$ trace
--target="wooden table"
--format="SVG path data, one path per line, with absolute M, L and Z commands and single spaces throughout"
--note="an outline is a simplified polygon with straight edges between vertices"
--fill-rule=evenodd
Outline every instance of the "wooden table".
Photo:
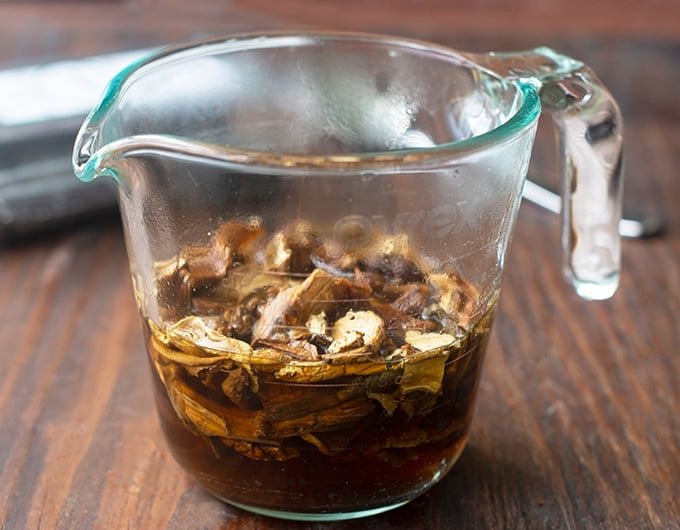
M 0 4 L 0 61 L 6 65 L 191 39 L 233 30 L 312 25 L 382 31 L 426 38 L 463 49 L 514 48 L 546 43 L 589 62 L 618 98 L 627 121 L 627 207 L 665 216 L 667 231 L 661 238 L 625 241 L 621 290 L 612 301 L 587 303 L 576 298 L 559 274 L 559 219 L 527 203 L 523 206 L 508 259 L 500 311 L 488 353 L 469 445 L 454 470 L 429 492 L 403 508 L 377 517 L 346 523 L 289 523 L 241 512 L 211 498 L 186 476 L 168 453 L 156 417 L 138 317 L 133 299 L 121 229 L 116 222 L 100 223 L 0 250 L 0 529 L 38 528 L 415 529 L 555 528 L 680 529 L 680 139 L 680 48 L 677 4 L 657 0 L 631 14 L 632 4 L 609 2 L 588 12 L 590 1 L 569 2 L 583 22 L 572 24 L 554 5 L 524 12 L 512 2 L 487 2 L 468 11 L 453 11 L 446 2 L 378 2 L 361 12 L 361 0 L 336 2 L 61 2 Z M 535 178 L 550 171 L 549 140 L 540 140 L 531 172 Z

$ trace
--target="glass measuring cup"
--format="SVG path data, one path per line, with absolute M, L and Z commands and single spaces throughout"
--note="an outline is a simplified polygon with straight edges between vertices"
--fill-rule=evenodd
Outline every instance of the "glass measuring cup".
M 517 213 L 541 105 L 549 110 L 560 131 L 563 165 L 564 270 L 581 297 L 595 299 L 611 297 L 618 285 L 622 123 L 616 104 L 587 66 L 544 48 L 517 54 L 468 55 L 432 44 L 385 36 L 339 33 L 276 33 L 240 36 L 167 49 L 135 63 L 115 78 L 79 133 L 72 158 L 77 176 L 86 181 L 105 174 L 116 179 L 136 299 L 142 316 L 161 425 L 174 456 L 209 492 L 230 503 L 255 512 L 291 519 L 326 520 L 366 516 L 404 504 L 436 483 L 453 465 L 466 444 L 487 341 L 500 288 L 503 263 Z

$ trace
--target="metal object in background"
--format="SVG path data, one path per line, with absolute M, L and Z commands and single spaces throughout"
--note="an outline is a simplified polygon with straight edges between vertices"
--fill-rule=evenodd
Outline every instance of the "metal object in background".
M 664 224 L 661 218 L 653 216 L 637 217 L 632 216 L 626 212 L 618 225 L 621 236 L 629 238 L 645 238 L 652 237 L 661 233 L 664 228 Z M 559 195 L 530 180 L 526 180 L 523 192 L 523 198 L 553 213 L 558 214 L 561 212 L 561 199 Z
M 71 151 L 76 134 L 86 115 L 96 103 L 108 80 L 128 64 L 146 54 L 150 50 L 136 50 L 80 59 L 61 61 L 49 64 L 19 67 L 0 70 L 0 243 L 18 240 L 63 227 L 84 218 L 109 216 L 116 211 L 115 186 L 104 178 L 92 186 L 85 186 L 74 177 L 71 165 Z

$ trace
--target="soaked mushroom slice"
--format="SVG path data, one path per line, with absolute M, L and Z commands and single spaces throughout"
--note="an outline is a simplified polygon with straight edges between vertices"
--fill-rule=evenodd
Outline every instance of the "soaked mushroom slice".
M 311 272 L 313 268 L 313 264 L 311 260 L 311 254 L 313 250 L 318 244 L 318 235 L 312 225 L 309 221 L 300 220 L 296 220 L 283 227 L 282 234 L 288 247 L 291 252 L 288 271 L 292 273 L 306 273 Z
M 176 347 L 188 353 L 199 356 L 228 354 L 248 359 L 252 352 L 252 347 L 246 342 L 226 336 L 215 328 L 215 324 L 205 318 L 195 316 L 188 316 L 166 328 L 166 335 L 170 343 Z
M 392 236 L 384 236 L 375 240 L 374 244 L 365 251 L 365 255 L 360 259 L 363 265 L 362 269 L 370 272 L 377 273 L 389 281 L 395 281 L 402 283 L 423 282 L 424 274 L 417 262 L 411 249 L 408 236 L 404 234 L 397 234 Z
M 445 333 L 421 333 L 420 331 L 412 330 L 405 333 L 405 341 L 418 351 L 423 352 L 437 350 L 444 348 L 451 347 L 456 342 L 456 338 L 452 335 Z
M 353 275 L 358 262 L 357 256 L 352 253 L 349 253 L 344 245 L 336 240 L 332 239 L 328 239 L 323 241 L 320 245 L 313 249 L 310 255 L 310 260 L 316 268 L 338 277 L 345 277 Z
M 371 311 L 354 311 L 350 310 L 341 318 L 334 323 L 331 334 L 333 341 L 328 348 L 328 354 L 338 353 L 361 347 L 370 352 L 377 352 L 381 346 L 385 338 L 385 329 L 383 321 L 377 314 Z
M 183 316 L 190 312 L 197 313 L 218 313 L 220 308 L 219 284 L 233 264 L 236 258 L 242 259 L 247 247 L 263 234 L 260 221 L 256 219 L 248 222 L 239 222 L 225 223 L 219 227 L 207 245 L 186 245 L 177 256 L 165 261 L 155 263 L 155 273 L 157 294 L 164 318 L 171 319 Z M 214 296 L 203 296 L 207 292 L 211 292 Z M 211 291 L 216 287 L 216 293 Z
M 279 341 L 268 339 L 260 339 L 254 342 L 254 346 L 258 348 L 262 346 L 280 351 L 297 359 L 314 361 L 319 359 L 318 351 L 316 346 L 308 341 L 295 339 L 284 341 Z
M 306 321 L 305 326 L 309 331 L 313 335 L 325 336 L 326 338 L 328 335 L 328 324 L 326 316 L 325 311 L 321 311 L 320 313 L 311 315 Z
M 420 283 L 408 284 L 400 288 L 401 295 L 391 304 L 394 308 L 414 318 L 422 318 L 423 313 L 430 302 L 428 290 L 424 284 Z
M 154 276 L 156 279 L 156 288 L 159 304 L 166 309 L 173 309 L 184 308 L 189 305 L 191 297 L 191 288 L 184 283 L 185 277 L 178 272 L 183 269 L 185 262 L 178 255 L 168 260 L 159 261 L 154 264 Z
M 180 255 L 180 261 L 183 261 L 184 265 L 181 269 L 187 277 L 193 289 L 205 288 L 213 285 L 222 279 L 226 274 L 228 268 L 231 264 L 231 259 L 228 253 L 216 246 L 189 246 L 185 247 Z
M 236 269 L 232 269 L 220 286 L 224 297 L 230 300 L 224 312 L 223 316 L 228 334 L 249 342 L 253 339 L 252 335 L 255 322 L 260 318 L 265 306 L 274 300 L 280 292 L 297 284 L 283 275 L 262 272 L 249 264 Z
M 222 224 L 218 227 L 213 236 L 212 245 L 219 249 L 229 257 L 231 261 L 241 261 L 251 256 L 254 252 L 253 243 L 263 236 L 264 232 L 261 219 L 257 217 L 252 217 L 245 221 L 229 221 Z
M 265 443 L 257 443 L 231 438 L 221 438 L 220 441 L 225 445 L 253 460 L 264 461 L 285 461 L 299 457 L 300 453 L 298 449 L 294 447 L 289 447 L 284 444 L 271 442 Z
M 296 436 L 308 433 L 325 432 L 349 428 L 353 426 L 375 410 L 376 404 L 364 397 L 354 399 L 337 403 L 325 408 L 320 408 L 310 404 L 310 408 L 304 409 L 304 413 L 298 416 L 281 418 L 277 417 L 271 419 L 269 407 L 263 407 L 262 414 L 258 416 L 258 427 L 265 438 L 280 439 Z M 312 397 L 312 393 L 308 393 L 308 397 Z
M 253 332 L 253 340 L 273 337 L 282 327 L 284 331 L 288 326 L 303 325 L 311 315 L 323 311 L 328 302 L 332 302 L 334 298 L 333 283 L 337 278 L 317 269 L 298 285 L 279 292 L 277 296 L 263 308 L 261 317 L 255 325 Z
M 251 298 L 255 295 L 260 296 L 264 294 L 272 296 L 285 288 L 297 285 L 297 282 L 286 275 L 277 273 L 276 271 L 264 271 L 260 265 L 250 263 L 234 267 L 228 271 L 228 274 L 218 287 L 215 295 L 237 303 L 242 303 L 246 300 Z
M 353 357 L 351 362 L 343 362 L 342 354 L 335 355 L 337 362 L 315 361 L 311 362 L 299 361 L 292 361 L 273 372 L 277 379 L 304 384 L 325 382 L 344 377 L 367 376 L 378 374 L 392 367 L 386 363 L 373 360 L 374 355 L 369 355 L 364 352 Z
M 266 246 L 264 250 L 264 266 L 266 269 L 271 271 L 286 272 L 290 270 L 290 263 L 293 253 L 292 249 L 287 246 L 287 242 L 283 233 L 279 233 L 275 234 Z
M 341 334 L 335 334 L 336 336 L 333 341 L 328 347 L 326 353 L 326 357 L 334 358 L 343 353 L 355 354 L 355 353 L 367 355 L 367 346 L 365 349 L 364 346 L 363 334 L 355 330 L 349 330 Z
M 471 284 L 461 278 L 458 274 L 452 273 L 439 273 L 435 274 L 430 274 L 427 278 L 427 282 L 437 290 L 436 295 L 439 307 L 444 311 L 446 317 L 452 320 L 464 329 L 468 329 L 472 323 L 476 313 L 479 294 L 476 288 Z
M 193 353 L 189 353 L 164 345 L 158 341 L 153 345 L 158 354 L 159 358 L 167 362 L 171 362 L 181 366 L 194 374 L 201 370 L 208 369 L 230 369 L 233 365 L 233 361 L 230 355 L 196 355 Z
M 441 391 L 445 365 L 448 356 L 445 352 L 437 356 L 415 363 L 405 363 L 403 375 L 399 385 L 400 393 L 406 395 L 413 392 L 417 392 L 421 391 L 437 395 Z
M 290 317 L 291 300 L 296 290 L 296 287 L 290 287 L 281 291 L 271 300 L 266 303 L 262 308 L 260 318 L 255 321 L 252 332 L 252 339 L 254 342 L 265 339 L 275 337 L 277 333 L 284 333 L 288 326 L 293 324 Z
M 257 384 L 257 379 L 247 369 L 242 366 L 237 366 L 232 369 L 226 371 L 225 376 L 220 385 L 221 392 L 233 403 L 240 408 L 252 408 L 252 404 L 256 402 L 255 395 L 258 391 Z
M 170 402 L 178 416 L 189 430 L 195 434 L 208 437 L 215 436 L 229 436 L 230 432 L 225 422 L 224 415 L 213 411 L 214 404 L 209 403 L 210 409 L 203 400 L 178 377 L 170 370 L 166 375 L 166 386 Z
M 166 328 L 166 336 L 164 340 L 169 344 L 182 352 L 201 359 L 216 355 L 223 362 L 228 359 L 250 369 L 256 369 L 267 372 L 273 372 L 285 366 L 289 361 L 295 359 L 288 352 L 271 348 L 263 348 L 253 349 L 248 343 L 225 335 L 211 326 L 206 320 L 199 317 L 187 317 Z
M 252 442 L 267 442 L 269 436 L 263 429 L 263 425 L 268 428 L 268 420 L 262 417 L 262 411 L 227 406 L 203 394 L 187 383 L 177 370 L 167 366 L 166 371 L 166 386 L 171 404 L 184 424 L 195 434 L 208 437 L 219 437 L 234 438 Z
M 417 330 L 423 332 L 433 332 L 437 330 L 439 326 L 437 322 L 420 318 L 413 317 L 390 304 L 373 304 L 372 308 L 383 320 L 385 324 L 386 335 L 390 340 L 396 344 L 400 344 L 404 343 L 405 333 L 409 330 Z

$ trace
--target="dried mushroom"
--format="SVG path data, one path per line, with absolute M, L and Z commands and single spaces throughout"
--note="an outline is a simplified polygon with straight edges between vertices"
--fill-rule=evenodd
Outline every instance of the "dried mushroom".
M 157 290 L 164 320 L 160 325 L 148 320 L 150 354 L 161 384 L 181 425 L 207 443 L 211 454 L 219 460 L 235 453 L 250 461 L 294 461 L 306 451 L 314 450 L 324 457 L 362 455 L 397 466 L 415 457 L 415 449 L 463 436 L 469 412 L 456 409 L 473 395 L 478 367 L 466 353 L 477 351 L 488 334 L 493 304 L 481 311 L 476 288 L 456 274 L 428 271 L 425 258 L 416 253 L 405 234 L 383 235 L 352 219 L 326 233 L 304 221 L 296 221 L 269 235 L 258 218 L 218 226 L 208 246 L 188 246 L 176 257 L 156 265 Z
M 437 290 L 437 304 L 441 309 L 446 318 L 457 322 L 461 327 L 466 328 L 471 324 L 476 313 L 479 295 L 476 288 L 471 284 L 462 279 L 458 274 L 452 273 L 441 273 L 439 274 L 430 274 L 427 278 L 427 282 Z
M 377 352 L 382 345 L 385 337 L 384 323 L 380 317 L 371 311 L 357 311 L 349 310 L 345 315 L 337 320 L 334 325 L 331 334 L 333 341 L 328 348 L 328 353 L 338 353 L 353 348 L 361 348 L 365 351 Z

